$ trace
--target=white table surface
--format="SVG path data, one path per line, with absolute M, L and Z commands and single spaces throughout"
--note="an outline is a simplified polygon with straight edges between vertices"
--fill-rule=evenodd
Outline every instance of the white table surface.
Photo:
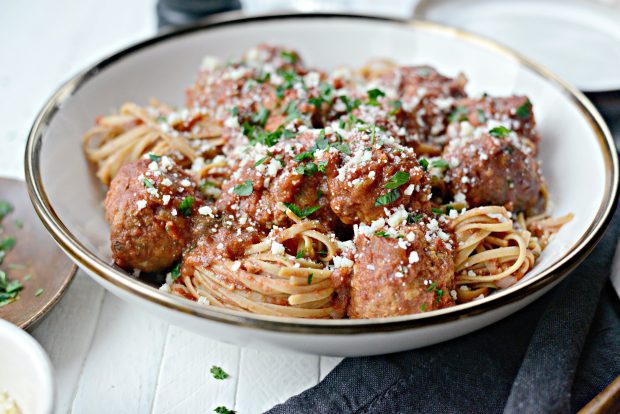
M 57 412 L 94 413 L 210 413 L 215 406 L 224 405 L 241 413 L 260 412 L 316 384 L 338 363 L 341 359 L 292 353 L 259 351 L 225 344 L 199 336 L 164 322 L 112 296 L 80 271 L 64 298 L 32 333 L 48 352 L 54 366 L 57 391 Z M 28 131 L 35 115 L 58 85 L 85 66 L 122 47 L 152 35 L 156 32 L 155 0 L 89 0 L 0 0 L 0 176 L 23 177 L 23 152 Z M 219 365 L 232 376 L 224 381 L 215 381 L 209 372 L 211 365 Z M 258 7 L 258 0 L 246 0 L 251 10 Z

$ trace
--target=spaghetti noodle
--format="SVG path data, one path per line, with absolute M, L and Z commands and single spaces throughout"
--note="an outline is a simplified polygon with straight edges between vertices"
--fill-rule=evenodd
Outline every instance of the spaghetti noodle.
M 572 219 L 572 214 L 553 219 L 545 215 L 525 220 L 523 214 L 519 214 L 517 221 L 513 222 L 509 213 L 503 206 L 485 206 L 472 209 L 458 216 L 453 222 L 459 245 L 455 262 L 456 268 L 456 284 L 461 287 L 457 290 L 460 301 L 467 301 L 489 293 L 491 289 L 505 288 L 517 282 L 533 267 L 552 234 L 558 231 L 561 226 Z
M 205 302 L 213 306 L 246 311 L 268 315 L 310 318 L 338 318 L 343 316 L 343 312 L 332 305 L 332 299 L 335 289 L 331 279 L 333 271 L 328 265 L 339 252 L 333 237 L 329 235 L 318 221 L 301 219 L 290 210 L 286 209 L 286 214 L 295 224 L 281 231 L 275 231 L 262 241 L 249 247 L 242 258 L 236 261 L 226 260 L 208 267 L 197 266 L 192 276 L 186 276 L 171 286 L 174 292 Z M 296 256 L 271 248 L 274 242 L 298 252 Z
M 85 152 L 89 160 L 97 165 L 97 176 L 105 185 L 109 185 L 121 166 L 151 153 L 163 155 L 173 155 L 180 160 L 186 159 L 193 162 L 211 148 L 218 147 L 224 144 L 219 128 L 208 115 L 199 111 L 176 113 L 170 108 L 154 100 L 150 107 L 144 108 L 132 103 L 127 103 L 122 106 L 118 114 L 99 118 L 96 125 L 84 135 L 83 144 Z

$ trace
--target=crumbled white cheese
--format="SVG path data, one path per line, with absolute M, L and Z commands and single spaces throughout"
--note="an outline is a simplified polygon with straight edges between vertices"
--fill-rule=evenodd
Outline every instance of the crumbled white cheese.
M 353 267 L 354 262 L 351 260 L 347 258 L 339 256 L 335 256 L 333 259 L 335 268 L 349 268 Z
M 139 212 L 139 210 L 141 210 L 146 207 L 147 204 L 146 200 L 138 200 L 136 203 Z
M 410 264 L 416 263 L 419 262 L 420 259 L 418 254 L 416 251 L 412 251 L 410 254 L 408 259 Z
M 285 249 L 283 245 L 280 243 L 273 241 L 271 245 L 271 253 L 275 255 L 281 255 L 285 253 Z

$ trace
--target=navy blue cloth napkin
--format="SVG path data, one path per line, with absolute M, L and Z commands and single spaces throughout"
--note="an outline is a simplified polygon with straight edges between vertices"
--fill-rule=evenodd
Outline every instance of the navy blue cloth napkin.
M 325 413 L 501 413 L 561 413 L 574 412 L 581 408 L 620 374 L 620 303 L 608 279 L 620 229 L 620 214 L 617 210 L 605 236 L 590 256 L 558 286 L 528 307 L 491 326 L 455 340 L 421 349 L 388 355 L 345 359 L 318 385 L 271 409 L 270 414 Z

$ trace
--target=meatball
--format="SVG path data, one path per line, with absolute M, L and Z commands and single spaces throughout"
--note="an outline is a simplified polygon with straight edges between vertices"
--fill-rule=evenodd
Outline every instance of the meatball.
M 281 48 L 265 46 L 261 46 L 247 51 L 242 59 L 225 65 L 214 60 L 200 72 L 196 84 L 187 91 L 187 106 L 212 110 L 216 118 L 221 123 L 223 136 L 228 140 L 227 150 L 248 142 L 261 141 L 266 132 L 273 132 L 290 125 L 312 127 L 322 126 L 324 122 L 324 113 L 329 105 L 326 95 L 329 91 L 325 73 L 304 68 L 297 52 Z
M 434 148 L 443 144 L 449 115 L 453 110 L 456 99 L 466 97 L 464 89 L 466 82 L 464 75 L 460 74 L 454 79 L 443 75 L 430 66 L 405 66 L 397 68 L 381 77 L 378 82 L 390 90 L 396 89 L 400 100 L 396 113 L 400 123 L 406 130 L 405 141 L 419 152 L 435 155 L 441 150 Z
M 317 158 L 324 164 L 327 178 L 329 205 L 343 223 L 352 224 L 363 222 L 368 223 L 384 215 L 384 208 L 401 205 L 413 210 L 429 209 L 430 189 L 428 176 L 418 162 L 414 150 L 397 144 L 394 139 L 375 128 L 372 132 L 352 131 L 345 135 L 341 144 L 333 144 Z
M 327 182 L 323 169 L 316 161 L 313 153 L 319 133 L 318 131 L 307 131 L 294 138 L 284 139 L 270 147 L 262 145 L 240 147 L 232 157 L 235 164 L 230 179 L 224 183 L 221 195 L 216 203 L 218 209 L 228 215 L 233 215 L 243 224 L 248 223 L 263 228 L 271 228 L 275 225 L 282 226 L 290 224 L 290 218 L 278 207 L 278 203 L 286 203 L 301 216 L 319 220 L 330 229 L 336 228 L 340 222 L 337 216 L 331 211 L 327 197 L 328 189 Z
M 480 98 L 467 98 L 456 101 L 456 107 L 450 118 L 453 123 L 459 123 L 463 121 L 469 122 L 472 127 L 488 126 L 490 120 L 500 122 L 510 129 L 517 133 L 517 135 L 530 141 L 535 146 L 540 141 L 540 137 L 536 128 L 536 123 L 531 102 L 526 96 L 492 97 L 485 95 Z
M 454 280 L 455 266 L 454 260 L 456 241 L 454 233 L 449 230 L 448 226 L 434 218 L 426 217 L 417 223 L 401 225 L 396 229 L 379 225 L 365 226 L 360 224 L 355 239 L 356 252 L 351 283 L 349 307 L 347 313 L 350 318 L 368 318 L 385 317 L 412 314 L 451 306 L 455 304 Z
M 230 222 L 224 220 L 213 224 L 212 231 L 203 233 L 198 239 L 195 246 L 184 255 L 181 270 L 181 274 L 185 276 L 193 276 L 194 268 L 199 266 L 208 267 L 214 263 L 221 263 L 224 259 L 233 261 L 243 257 L 247 248 L 261 240 L 262 234 L 254 229 L 243 228 Z
M 537 160 L 533 155 L 530 147 L 524 145 L 515 133 L 501 127 L 485 132 L 479 137 L 455 139 L 444 149 L 443 158 L 451 165 L 446 174 L 447 185 L 454 199 L 464 196 L 470 207 L 486 205 L 499 205 L 516 212 L 524 212 L 531 215 L 542 213 L 545 207 L 545 200 L 543 196 L 543 181 Z
M 110 237 L 114 263 L 127 270 L 135 269 L 147 272 L 156 272 L 166 270 L 179 260 L 184 249 L 192 237 L 192 221 L 190 217 L 202 204 L 199 193 L 191 177 L 178 167 L 167 157 L 162 157 L 157 160 L 143 159 L 124 165 L 112 181 L 105 200 L 106 218 L 110 226 Z

